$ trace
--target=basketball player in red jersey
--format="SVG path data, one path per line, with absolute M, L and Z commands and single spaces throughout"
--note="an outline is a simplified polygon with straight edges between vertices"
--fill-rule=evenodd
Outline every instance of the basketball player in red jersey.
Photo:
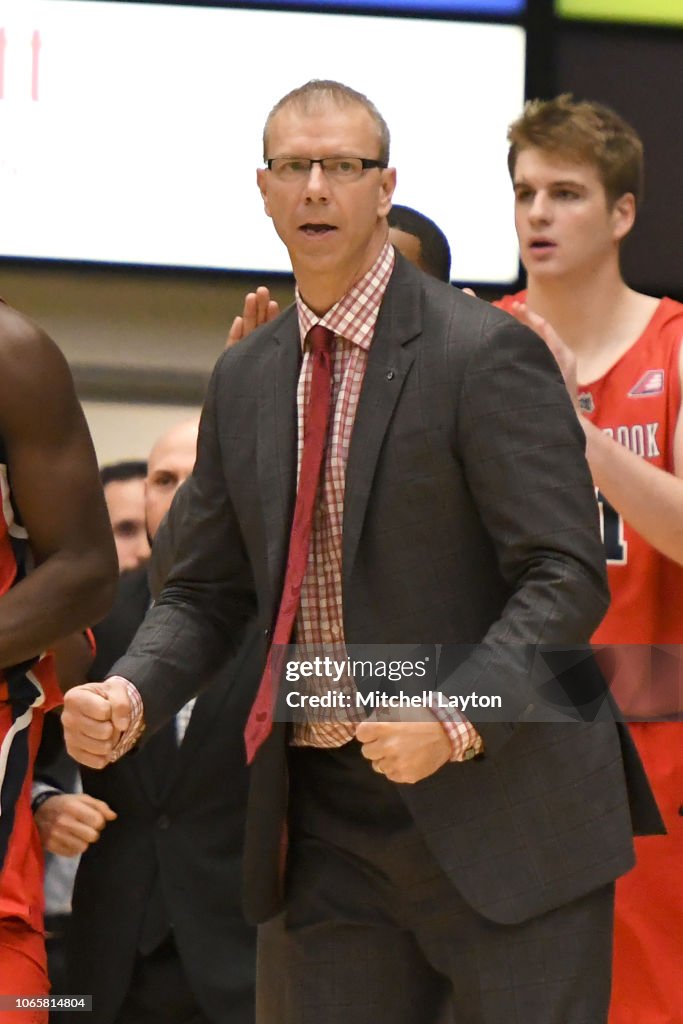
M 42 855 L 30 808 L 31 770 L 40 737 L 43 713 L 61 701 L 52 655 L 45 652 L 59 640 L 84 628 L 106 612 L 116 585 L 116 559 L 94 453 L 66 362 L 53 342 L 32 323 L 0 301 L 0 938 L 0 996 L 40 997 L 48 994 L 42 922 Z M 0 1005 L 0 1022 L 47 1022 L 47 1009 L 14 1010 Z
M 623 280 L 619 263 L 620 245 L 633 226 L 642 182 L 642 145 L 634 130 L 607 107 L 562 96 L 547 102 L 532 101 L 509 130 L 509 166 L 514 186 L 516 227 L 528 282 L 528 291 L 503 299 L 500 305 L 536 328 L 554 350 L 585 429 L 588 458 L 599 502 L 612 598 L 611 607 L 593 640 L 613 646 L 613 691 L 626 715 L 639 719 L 672 719 L 664 722 L 636 721 L 631 728 L 666 823 L 669 835 L 637 840 L 638 866 L 617 883 L 614 978 L 610 1024 L 682 1024 L 683 998 L 679 974 L 683 948 L 683 889 L 679 881 L 683 853 L 683 739 L 682 696 L 680 658 L 659 646 L 683 644 L 683 419 L 681 412 L 683 304 L 634 292 Z

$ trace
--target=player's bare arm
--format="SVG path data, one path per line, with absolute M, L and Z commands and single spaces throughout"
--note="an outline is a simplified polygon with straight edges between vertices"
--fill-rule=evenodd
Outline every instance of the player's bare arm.
M 31 542 L 36 569 L 11 589 L 0 601 L 0 665 L 15 664 L 39 654 L 59 639 L 98 620 L 107 612 L 114 595 L 117 575 L 115 552 L 92 444 L 65 359 L 55 344 L 37 327 L 9 307 L 0 307 L 0 433 L 5 447 L 14 503 Z
M 683 565 L 683 414 L 679 412 L 674 439 L 674 472 L 670 473 L 652 465 L 620 444 L 582 417 L 587 440 L 587 458 L 595 482 L 604 496 L 641 535 L 660 552 L 676 562 Z M 679 372 L 683 381 L 683 357 L 679 357 Z
M 64 693 L 74 686 L 82 684 L 87 678 L 87 673 L 94 659 L 94 649 L 85 632 L 79 630 L 50 646 L 55 659 L 55 666 L 60 688 Z
M 547 321 L 519 303 L 513 314 L 536 331 L 544 340 L 555 356 L 585 432 L 587 444 L 586 455 L 595 484 L 610 503 L 637 532 L 655 548 L 670 559 L 683 565 L 683 414 L 679 413 L 674 440 L 674 473 L 655 467 L 608 435 L 579 413 L 577 388 L 576 356 Z M 679 371 L 683 388 L 683 344 L 679 360 Z

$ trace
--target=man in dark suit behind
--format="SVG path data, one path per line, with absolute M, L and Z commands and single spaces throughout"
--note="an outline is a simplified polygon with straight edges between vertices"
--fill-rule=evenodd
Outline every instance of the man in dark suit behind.
M 255 673 L 253 633 L 232 663 L 217 673 L 211 687 L 188 709 L 161 729 L 138 755 L 100 772 L 83 770 L 84 791 L 105 801 L 118 814 L 83 856 L 76 879 L 69 947 L 69 991 L 93 994 L 92 1024 L 254 1024 L 255 930 L 243 920 L 240 895 L 240 876 L 247 780 L 241 736 Z M 167 526 L 158 528 L 179 486 L 192 470 L 196 449 L 197 421 L 193 420 L 176 425 L 159 440 L 150 454 L 146 491 L 146 517 L 149 535 L 155 539 L 153 559 L 156 574 L 168 567 L 173 539 Z M 98 654 L 90 678 L 102 678 L 126 649 L 151 605 L 147 566 L 122 575 L 117 601 L 111 613 L 95 630 Z M 182 496 L 173 517 L 182 517 Z
M 315 651 L 357 644 L 382 656 L 381 644 L 449 645 L 431 688 L 451 697 L 501 696 L 501 713 L 421 713 L 418 720 L 345 718 L 269 725 L 268 704 L 259 702 L 248 719 L 253 761 L 247 827 L 245 893 L 248 912 L 264 925 L 259 981 L 262 1024 L 433 1024 L 450 1005 L 461 1024 L 600 1024 L 608 1006 L 613 880 L 632 865 L 632 831 L 662 827 L 635 755 L 613 720 L 550 722 L 532 686 L 542 665 L 538 644 L 582 649 L 604 612 L 608 599 L 592 484 L 583 455 L 583 436 L 556 365 L 542 342 L 509 317 L 413 269 L 387 244 L 387 217 L 395 183 L 386 124 L 368 99 L 337 83 L 313 81 L 275 106 L 263 132 L 266 167 L 257 173 L 265 208 L 289 251 L 298 286 L 296 305 L 223 355 L 211 380 L 176 562 L 158 604 L 104 688 L 82 688 L 68 695 L 63 722 L 72 754 L 95 769 L 120 756 L 185 702 L 201 678 L 236 647 L 255 610 L 266 642 L 285 596 L 297 602 L 295 641 Z M 330 358 L 333 408 L 303 582 L 292 581 L 300 544 L 289 537 L 297 486 L 297 449 L 304 462 L 318 414 L 313 381 Z M 571 703 L 588 689 L 600 704 L 593 663 L 584 654 L 553 659 Z M 368 682 L 357 677 L 326 688 L 352 702 Z M 285 985 L 273 992 L 272 964 L 284 967 Z

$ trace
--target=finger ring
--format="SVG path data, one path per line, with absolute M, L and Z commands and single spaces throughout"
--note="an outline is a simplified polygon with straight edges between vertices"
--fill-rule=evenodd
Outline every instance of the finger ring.
M 378 773 L 384 775 L 385 773 L 384 769 L 383 769 L 378 761 L 376 761 L 372 763 L 373 770 Z

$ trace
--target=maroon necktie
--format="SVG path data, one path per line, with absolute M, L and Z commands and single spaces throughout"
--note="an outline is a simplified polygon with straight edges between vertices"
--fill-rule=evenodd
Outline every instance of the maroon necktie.
M 332 331 L 318 324 L 309 331 L 307 337 L 311 347 L 312 372 L 310 396 L 304 419 L 304 439 L 294 515 L 290 536 L 287 565 L 282 595 L 271 644 L 262 678 L 244 732 L 248 765 L 252 762 L 260 746 L 270 734 L 273 718 L 273 710 L 287 645 L 290 641 L 300 600 L 301 588 L 307 566 L 315 501 L 327 438 L 331 401 L 331 343 L 334 336 Z

